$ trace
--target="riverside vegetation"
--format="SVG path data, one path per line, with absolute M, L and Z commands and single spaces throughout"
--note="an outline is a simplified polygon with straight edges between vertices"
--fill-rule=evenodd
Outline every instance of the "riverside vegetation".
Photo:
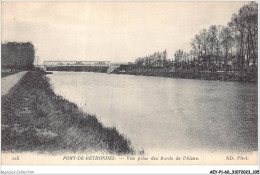
M 56 152 L 66 151 L 71 152 L 92 152 L 99 151 L 114 154 L 130 154 L 134 153 L 131 143 L 113 127 L 113 128 L 104 127 L 97 119 L 94 115 L 90 115 L 82 112 L 75 104 L 70 102 L 62 97 L 55 94 L 52 89 L 47 77 L 39 71 L 35 72 L 32 71 L 27 73 L 13 89 L 11 89 L 10 93 L 2 97 L 2 151 L 19 151 Z
M 257 82 L 257 69 L 258 47 L 258 6 L 256 2 L 251 2 L 248 4 L 243 6 L 237 13 L 233 15 L 227 26 L 215 25 L 210 26 L 209 29 L 202 29 L 199 33 L 195 35 L 190 44 L 192 48 L 189 53 L 180 49 L 175 52 L 174 59 L 167 58 L 167 51 L 157 52 L 148 56 L 136 58 L 134 65 L 132 64 L 127 67 L 122 66 L 114 73 L 121 73 L 137 75 L 158 76 L 180 78 L 205 79 L 210 80 L 244 81 L 250 81 Z

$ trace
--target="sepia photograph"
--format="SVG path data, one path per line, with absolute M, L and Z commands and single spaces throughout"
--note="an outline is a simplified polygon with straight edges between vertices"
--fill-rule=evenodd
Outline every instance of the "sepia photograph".
M 258 165 L 258 1 L 166 1 L 148 1 L 144 2 L 126 1 L 115 2 L 89 1 L 72 2 L 66 1 L 31 1 L 3 1 L 1 7 L 1 165 L 8 165 Z

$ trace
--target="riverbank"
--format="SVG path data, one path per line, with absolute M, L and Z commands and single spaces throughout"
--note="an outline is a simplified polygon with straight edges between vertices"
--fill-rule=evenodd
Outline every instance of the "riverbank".
M 143 68 L 145 67 L 138 68 L 130 66 L 123 66 L 125 67 L 120 67 L 113 72 L 115 74 L 124 74 L 135 75 L 148 76 L 163 77 L 176 78 L 189 79 L 210 80 L 230 81 L 249 82 L 257 82 L 258 80 L 257 76 L 257 72 L 243 71 L 245 72 L 220 72 L 200 71 L 190 71 L 186 70 L 180 71 L 172 71 L 165 68 L 156 68 L 158 67 L 152 68 Z
M 95 116 L 84 113 L 74 104 L 65 99 L 61 96 L 58 96 L 54 93 L 48 80 L 44 74 L 40 72 L 27 72 L 17 85 L 6 95 L 2 96 L 2 151 L 19 152 L 31 151 L 44 152 L 88 152 L 92 153 L 98 151 L 114 154 L 130 154 L 134 152 L 129 141 L 114 128 L 109 128 L 105 127 L 99 122 Z

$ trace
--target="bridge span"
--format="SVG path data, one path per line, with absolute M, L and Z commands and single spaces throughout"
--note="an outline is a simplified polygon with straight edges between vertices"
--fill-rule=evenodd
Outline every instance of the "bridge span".
M 118 63 L 112 63 L 109 61 L 45 61 L 43 62 L 44 70 L 47 71 L 88 71 L 92 72 L 91 71 L 107 73 L 111 73 L 122 65 L 128 65 L 131 63 L 122 63 L 124 62 Z

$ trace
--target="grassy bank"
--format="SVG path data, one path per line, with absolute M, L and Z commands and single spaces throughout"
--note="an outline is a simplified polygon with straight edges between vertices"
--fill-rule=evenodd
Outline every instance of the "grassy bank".
M 2 97 L 2 151 L 29 151 L 52 152 L 81 152 L 79 151 L 90 152 L 101 151 L 114 154 L 122 154 L 133 153 L 130 142 L 114 128 L 108 128 L 103 126 L 94 115 L 91 115 L 81 112 L 75 104 L 70 102 L 62 97 L 55 94 L 52 89 L 47 78 L 41 72 L 28 72 L 10 93 Z

